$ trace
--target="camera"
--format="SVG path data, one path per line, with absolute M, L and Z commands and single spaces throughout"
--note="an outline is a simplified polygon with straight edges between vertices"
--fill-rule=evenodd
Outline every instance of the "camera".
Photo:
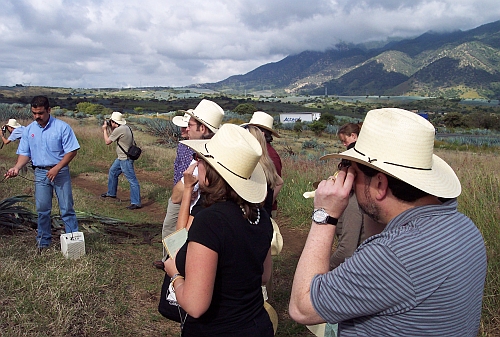
M 3 125 L 1 129 L 2 130 L 2 134 L 5 134 L 7 130 L 7 126 L 5 125 Z
M 106 124 L 108 128 L 111 128 L 111 120 L 106 120 Z

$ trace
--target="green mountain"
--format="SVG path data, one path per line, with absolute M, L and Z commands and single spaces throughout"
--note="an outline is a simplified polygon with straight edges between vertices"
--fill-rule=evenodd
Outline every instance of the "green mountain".
M 269 89 L 276 93 L 284 92 L 289 93 L 319 95 L 325 94 L 334 95 L 414 95 L 428 96 L 500 98 L 500 20 L 466 31 L 456 31 L 449 33 L 428 32 L 415 38 L 389 42 L 382 47 L 377 43 L 355 45 L 351 44 L 342 44 L 324 52 L 306 51 L 296 55 L 291 55 L 278 62 L 263 65 L 243 75 L 236 75 L 216 83 L 201 84 L 196 86 L 227 92 L 257 91 Z

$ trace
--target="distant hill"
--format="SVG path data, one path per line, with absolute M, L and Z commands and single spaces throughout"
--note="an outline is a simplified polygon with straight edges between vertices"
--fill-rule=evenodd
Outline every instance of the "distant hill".
M 198 87 L 227 92 L 257 91 L 265 89 L 269 89 L 276 93 L 284 92 L 288 93 L 321 95 L 326 93 L 332 95 L 410 95 L 456 97 L 483 97 L 493 99 L 500 99 L 500 20 L 466 31 L 456 31 L 449 33 L 427 32 L 415 38 L 389 42 L 382 47 L 376 43 L 361 45 L 342 44 L 324 52 L 306 51 L 296 55 L 291 55 L 278 62 L 263 65 L 243 75 L 236 75 L 216 83 L 197 84 Z

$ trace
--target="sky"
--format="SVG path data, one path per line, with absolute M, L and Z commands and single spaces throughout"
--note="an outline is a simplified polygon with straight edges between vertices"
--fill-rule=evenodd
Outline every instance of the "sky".
M 456 30 L 468 30 L 500 19 L 500 7 L 497 0 L 226 0 L 0 0 L 0 85 L 12 86 L 16 84 L 73 88 L 112 88 L 168 86 L 177 87 L 193 84 L 218 82 L 234 75 L 244 74 L 262 65 L 308 50 L 322 51 L 333 48 L 340 42 L 355 43 L 382 41 L 396 37 L 414 37 L 429 31 L 444 32 Z

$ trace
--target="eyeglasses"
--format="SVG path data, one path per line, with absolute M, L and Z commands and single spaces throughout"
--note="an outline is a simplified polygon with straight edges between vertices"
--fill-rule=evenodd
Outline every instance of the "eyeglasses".
M 343 168 L 349 168 L 351 165 L 351 161 L 346 159 L 342 159 L 340 163 L 338 165 L 338 170 L 341 170 Z

